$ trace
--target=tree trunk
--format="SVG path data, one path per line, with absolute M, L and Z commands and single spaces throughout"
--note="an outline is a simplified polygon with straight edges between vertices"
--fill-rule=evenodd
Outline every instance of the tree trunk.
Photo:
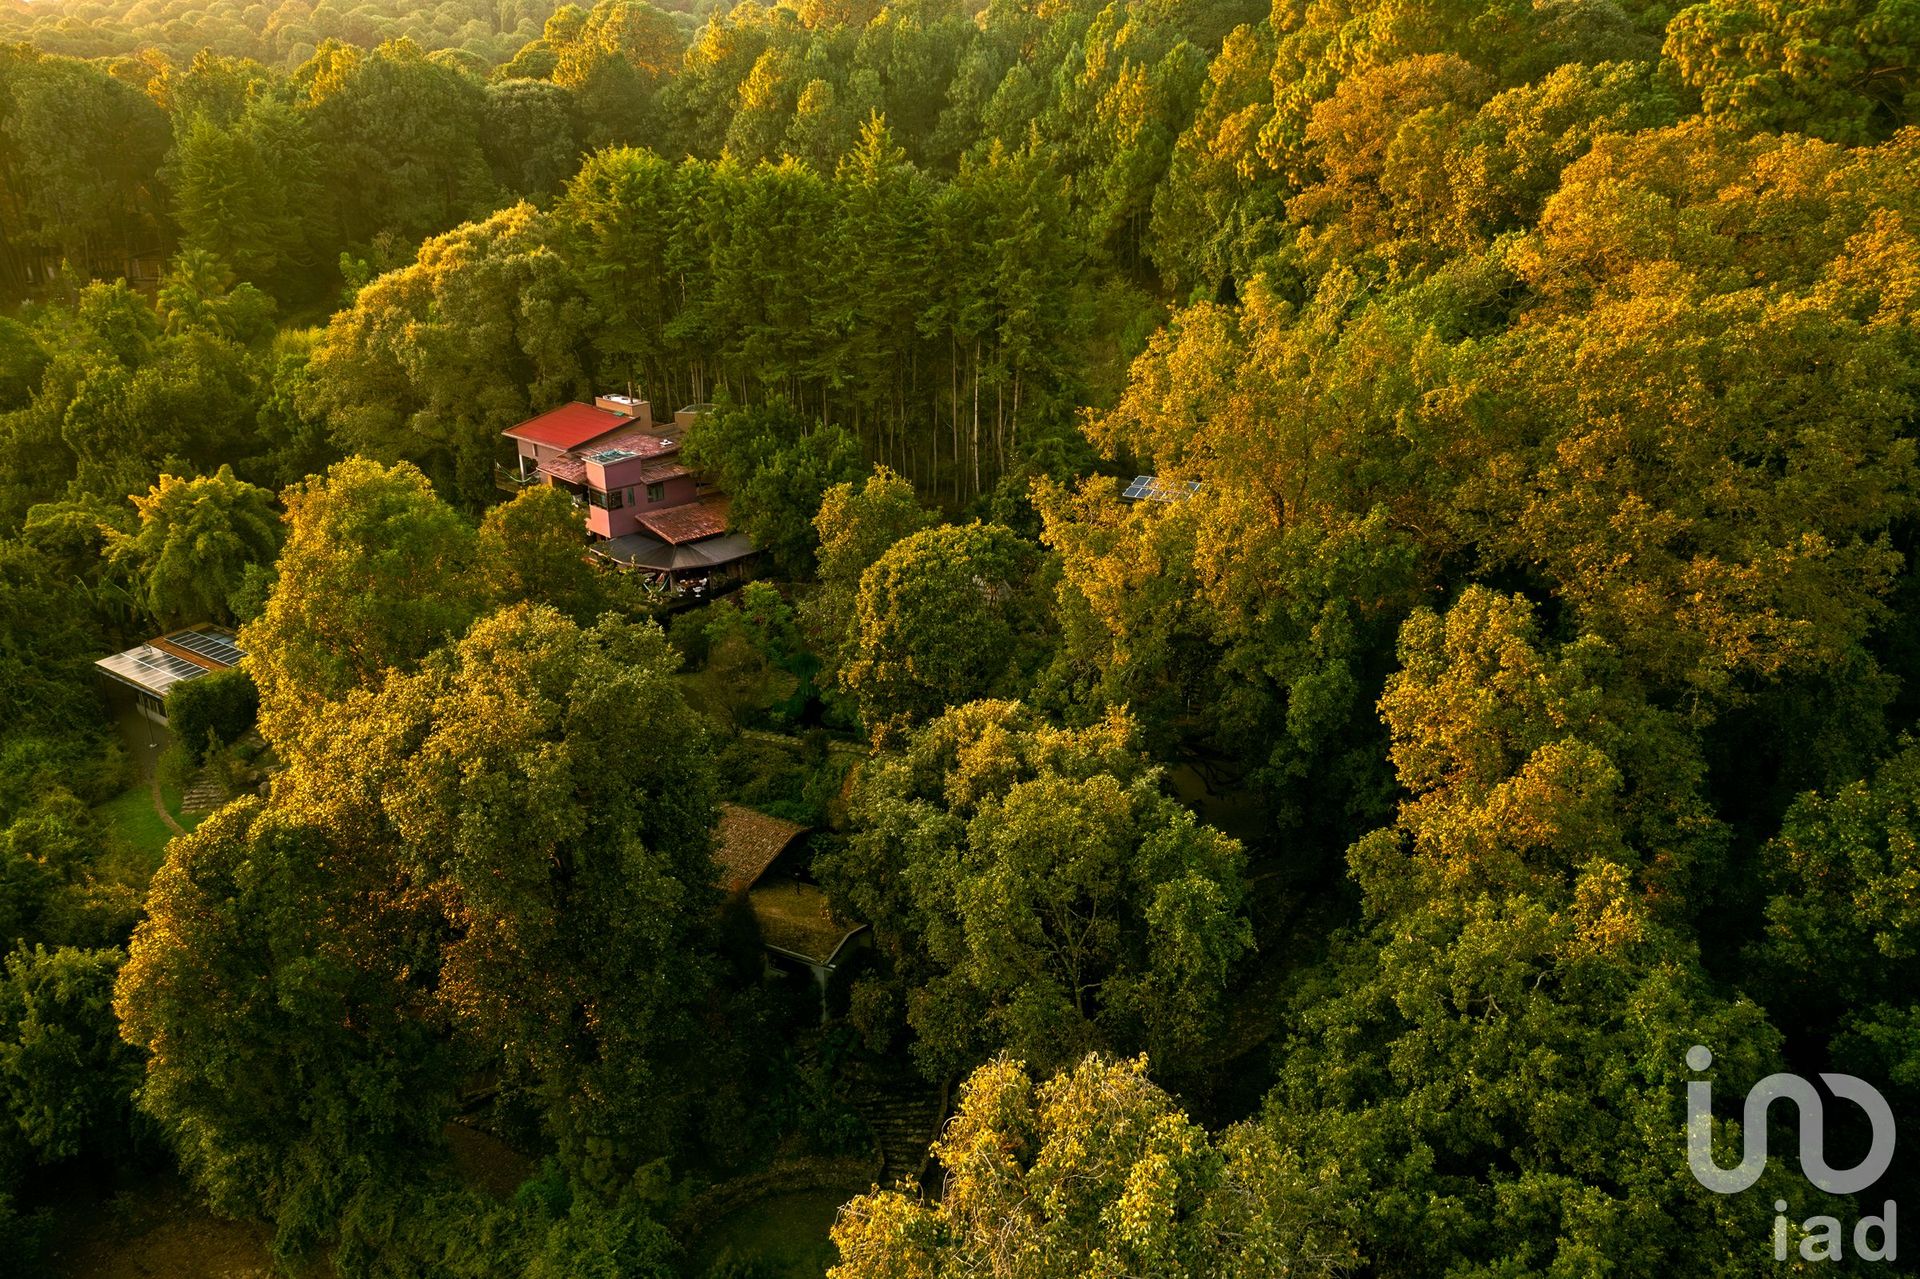
M 980 491 L 979 459 L 980 427 L 980 340 L 976 339 L 973 362 L 973 407 L 970 448 L 972 494 L 977 497 Z

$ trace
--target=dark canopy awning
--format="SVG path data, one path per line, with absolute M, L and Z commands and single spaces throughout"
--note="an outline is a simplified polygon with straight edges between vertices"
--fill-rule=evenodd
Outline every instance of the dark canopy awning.
M 740 533 L 726 533 L 696 542 L 672 545 L 644 534 L 631 534 L 594 544 L 592 548 L 595 554 L 624 567 L 660 572 L 676 572 L 709 570 L 739 561 L 753 554 L 756 549 L 750 539 Z

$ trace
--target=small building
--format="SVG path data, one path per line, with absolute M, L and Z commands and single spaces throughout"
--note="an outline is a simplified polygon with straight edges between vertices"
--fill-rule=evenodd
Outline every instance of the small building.
M 223 627 L 204 625 L 172 632 L 130 649 L 96 661 L 95 666 L 114 689 L 130 690 L 138 711 L 149 721 L 166 726 L 165 700 L 174 686 L 235 666 L 245 654 L 239 646 L 233 632 Z
M 757 552 L 750 539 L 729 529 L 729 499 L 709 486 L 678 457 L 686 432 L 704 406 L 691 406 L 675 412 L 672 423 L 655 423 L 648 401 L 604 394 L 592 404 L 568 403 L 503 432 L 516 446 L 516 466 L 502 471 L 502 484 L 513 489 L 540 482 L 565 489 L 574 497 L 595 555 L 611 564 L 645 573 L 665 586 L 695 578 L 701 582 L 743 564 Z
M 808 832 L 808 828 L 737 804 L 723 803 L 715 835 L 714 859 L 719 869 L 721 885 L 732 899 L 744 901 L 755 922 L 771 963 L 803 971 L 812 977 L 820 994 L 822 1023 L 828 1019 L 831 983 L 857 950 L 867 926 L 842 920 L 833 913 L 827 894 L 810 877 L 800 859 L 788 855 Z
M 808 831 L 806 826 L 769 815 L 735 803 L 721 802 L 720 818 L 715 828 L 713 857 L 720 870 L 720 884 L 724 891 L 733 896 L 744 894 L 754 885 L 793 843 Z

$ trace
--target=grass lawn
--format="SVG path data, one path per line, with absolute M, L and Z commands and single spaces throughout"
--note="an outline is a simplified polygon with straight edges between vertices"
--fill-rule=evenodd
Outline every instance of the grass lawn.
M 281 1273 L 273 1265 L 263 1227 L 213 1217 L 190 1191 L 170 1178 L 159 1178 L 106 1199 L 86 1199 L 58 1206 L 48 1274 L 55 1279 L 146 1279 L 156 1275 L 175 1279 L 271 1279 Z M 323 1267 L 311 1267 L 305 1274 L 323 1274 Z
M 96 868 L 103 877 L 143 890 L 148 879 L 164 859 L 166 847 L 174 833 L 154 809 L 148 785 L 143 781 L 95 809 L 116 838 L 97 860 Z M 162 785 L 162 800 L 181 827 L 191 830 L 204 815 L 180 813 L 181 794 L 177 788 Z
M 128 846 L 130 850 L 150 858 L 153 865 L 157 866 L 173 833 L 154 809 L 147 784 L 143 781 L 94 810 Z
M 163 782 L 161 786 L 161 796 L 168 812 L 183 829 L 190 831 L 208 814 L 202 813 L 187 814 L 183 810 L 184 795 L 179 788 Z
M 757 1261 L 769 1279 L 822 1279 L 837 1257 L 827 1235 L 840 1206 L 852 1196 L 830 1190 L 776 1195 L 745 1206 L 727 1215 L 705 1233 L 695 1254 L 691 1274 L 700 1275 L 727 1251 L 740 1261 Z

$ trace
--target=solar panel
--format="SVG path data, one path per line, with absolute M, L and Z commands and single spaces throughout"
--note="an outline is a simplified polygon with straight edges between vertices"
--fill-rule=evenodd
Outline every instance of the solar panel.
M 623 448 L 611 448 L 588 455 L 588 460 L 598 464 L 605 465 L 639 456 L 639 454 Z
M 225 666 L 234 666 L 245 654 L 229 634 L 209 629 L 198 629 L 178 633 L 165 637 L 170 643 Z
M 1193 496 L 1201 487 L 1199 482 L 1191 481 L 1176 485 L 1163 485 L 1155 475 L 1138 476 L 1127 486 L 1122 495 L 1125 499 L 1134 501 L 1145 500 L 1169 503 Z

